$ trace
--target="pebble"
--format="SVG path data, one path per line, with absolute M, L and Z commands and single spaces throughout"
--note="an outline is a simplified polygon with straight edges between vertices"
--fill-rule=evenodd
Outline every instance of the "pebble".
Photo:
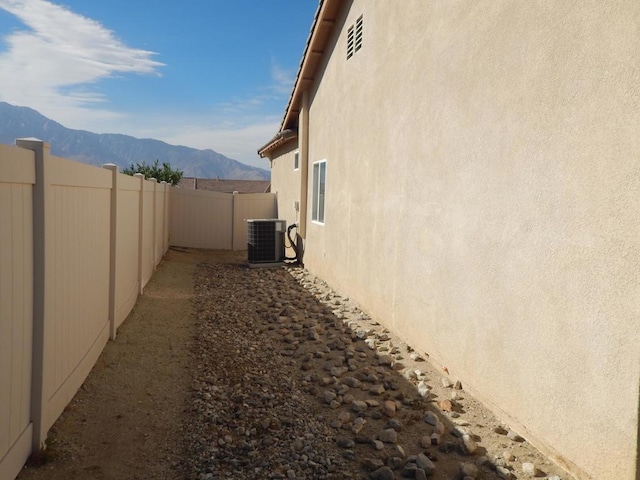
M 466 434 L 459 439 L 459 444 L 462 450 L 465 455 L 472 455 L 476 452 L 477 448 L 476 442 L 472 439 L 470 435 Z
M 378 469 L 371 473 L 371 478 L 374 480 L 394 480 L 395 475 L 392 469 L 386 466 Z
M 463 477 L 469 477 L 474 479 L 478 476 L 479 472 L 478 468 L 475 464 L 471 463 L 461 463 L 460 466 L 460 472 Z
M 358 412 L 363 412 L 367 410 L 367 403 L 364 401 L 359 400 L 355 400 L 351 403 L 352 409 L 353 411 Z
M 513 441 L 518 442 L 523 442 L 524 440 L 523 438 L 514 431 L 513 430 L 509 430 L 506 437 Z
M 529 462 L 526 462 L 522 464 L 522 470 L 525 475 L 532 476 L 532 477 L 537 475 L 538 471 L 538 470 L 534 464 Z
M 390 400 L 386 400 L 383 404 L 383 410 L 385 414 L 386 415 L 390 417 L 394 416 L 397 410 L 397 406 L 395 401 Z
M 427 423 L 434 426 L 439 422 L 439 420 L 436 414 L 430 411 L 429 411 L 425 413 L 423 420 Z
M 496 468 L 496 472 L 499 478 L 507 480 L 511 479 L 511 473 L 506 467 L 498 466 Z
M 441 383 L 444 388 L 450 388 L 452 385 L 451 380 L 446 377 L 442 377 L 441 379 Z
M 433 462 L 425 455 L 423 453 L 419 453 L 416 457 L 416 464 L 418 468 L 423 470 L 427 475 L 432 475 L 435 471 L 435 466 Z
M 398 432 L 392 428 L 388 428 L 388 429 L 381 430 L 376 436 L 377 439 L 385 443 L 395 443 L 397 440 Z
M 349 448 L 353 447 L 355 443 L 353 440 L 343 436 L 338 436 L 336 439 L 336 443 L 342 448 Z

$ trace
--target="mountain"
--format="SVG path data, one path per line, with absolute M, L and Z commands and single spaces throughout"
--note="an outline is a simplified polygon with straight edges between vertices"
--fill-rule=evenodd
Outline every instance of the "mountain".
M 58 156 L 98 166 L 107 163 L 113 163 L 123 168 L 139 162 L 153 163 L 157 159 L 160 163 L 167 162 L 175 169 L 184 170 L 184 177 L 214 178 L 240 180 L 268 180 L 271 174 L 268 170 L 252 167 L 229 158 L 210 149 L 200 150 L 183 146 L 177 146 L 153 139 L 141 139 L 119 134 L 97 134 L 86 131 L 69 129 L 30 108 L 14 106 L 0 101 L 0 143 L 14 145 L 16 138 L 35 137 L 50 144 L 52 154 Z

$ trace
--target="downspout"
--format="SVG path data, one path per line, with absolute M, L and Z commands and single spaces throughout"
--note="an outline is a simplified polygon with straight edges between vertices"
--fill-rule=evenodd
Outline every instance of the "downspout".
M 300 110 L 299 125 L 299 137 L 300 171 L 300 210 L 299 235 L 306 240 L 307 207 L 308 185 L 309 140 L 309 90 L 304 90 L 302 96 L 302 105 Z

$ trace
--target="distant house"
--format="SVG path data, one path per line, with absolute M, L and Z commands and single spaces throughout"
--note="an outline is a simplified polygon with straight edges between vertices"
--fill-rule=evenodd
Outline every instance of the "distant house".
M 636 479 L 637 473 L 640 366 L 640 69 L 640 1 L 547 2 L 479 0 L 472 2 L 321 0 L 279 132 L 258 152 L 270 161 L 280 217 L 299 224 L 306 267 L 355 300 L 418 349 L 425 352 L 522 435 L 580 478 L 607 480 Z
M 237 180 L 215 179 L 199 178 L 189 177 L 185 178 L 183 177 L 179 183 L 179 187 L 183 188 L 203 190 L 214 191 L 222 193 L 231 193 L 235 192 L 242 193 L 270 193 L 270 181 L 248 180 Z

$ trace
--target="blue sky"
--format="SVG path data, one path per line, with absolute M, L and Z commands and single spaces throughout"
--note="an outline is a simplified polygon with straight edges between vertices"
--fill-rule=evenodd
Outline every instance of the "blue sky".
M 247 164 L 268 168 L 268 162 L 258 157 L 255 150 L 276 134 L 284 112 L 319 0 L 190 0 L 186 2 L 157 0 L 0 0 L 0 101 L 33 108 L 68 127 L 102 133 L 120 133 L 203 149 L 209 148 Z

